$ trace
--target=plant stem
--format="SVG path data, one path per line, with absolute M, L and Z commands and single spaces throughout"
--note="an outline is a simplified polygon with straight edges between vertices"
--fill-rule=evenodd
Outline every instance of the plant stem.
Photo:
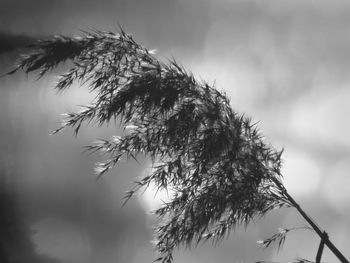
M 298 211 L 302 216 L 310 225 L 320 237 L 320 238 L 324 240 L 324 242 L 327 246 L 339 260 L 343 263 L 349 263 L 349 262 L 345 257 L 330 240 L 327 234 L 327 237 L 325 237 L 325 232 L 321 230 L 313 220 L 304 212 L 300 206 L 289 194 L 284 187 L 279 181 L 278 185 L 283 192 L 283 193 L 288 200 Z
M 317 250 L 316 261 L 315 263 L 320 263 L 321 261 L 323 251 L 326 238 L 327 239 L 328 239 L 328 235 L 324 230 L 323 235 L 323 237 L 321 239 L 318 251 Z

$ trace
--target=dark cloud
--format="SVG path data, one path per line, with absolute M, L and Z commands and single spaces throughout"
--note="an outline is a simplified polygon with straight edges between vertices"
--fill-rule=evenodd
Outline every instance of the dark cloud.
M 7 32 L 0 32 L 0 55 L 5 52 L 13 51 L 14 49 L 21 48 L 37 40 L 33 37 L 25 35 L 19 34 L 21 35 L 14 34 Z
M 140 206 L 136 201 L 131 201 L 126 208 L 121 209 L 123 193 L 129 188 L 134 177 L 140 174 L 143 167 L 133 165 L 118 169 L 118 176 L 104 178 L 96 182 L 93 172 L 94 163 L 100 159 L 96 156 L 92 158 L 82 154 L 83 146 L 98 138 L 109 138 L 117 129 L 94 128 L 81 136 L 78 140 L 73 139 L 71 131 L 64 132 L 56 136 L 49 137 L 49 130 L 56 128 L 60 119 L 59 113 L 63 113 L 76 104 L 67 102 L 71 96 L 56 96 L 48 90 L 52 87 L 52 79 L 46 78 L 36 82 L 34 77 L 19 73 L 15 75 L 0 77 L 0 138 L 0 181 L 0 207 L 3 214 L 11 216 L 8 223 L 0 221 L 0 233 L 7 231 L 6 235 L 1 234 L 0 243 L 0 262 L 8 262 L 1 259 L 3 248 L 8 251 L 3 257 L 23 260 L 22 256 L 29 262 L 52 262 L 42 257 L 40 261 L 35 252 L 56 256 L 61 263 L 80 262 L 69 260 L 69 256 L 61 251 L 56 251 L 56 247 L 64 247 L 65 243 L 78 248 L 80 244 L 74 244 L 74 240 L 85 237 L 87 250 L 80 250 L 80 257 L 89 259 L 82 262 L 98 262 L 110 263 L 119 258 L 124 262 L 133 262 L 134 251 L 143 245 L 147 246 L 150 235 L 145 224 L 146 215 Z M 14 62 L 14 52 L 0 54 L 0 68 L 9 70 Z M 18 200 L 18 207 L 12 207 L 12 200 Z M 11 230 L 7 224 L 12 224 L 18 229 Z M 78 97 L 87 96 L 80 89 Z M 32 226 L 36 226 L 36 233 L 30 231 Z M 67 228 L 67 235 L 60 234 Z M 49 94 L 56 98 L 51 101 Z M 2 195 L 4 188 L 7 195 Z M 8 241 L 10 236 L 14 242 Z M 67 239 L 60 239 L 63 235 Z
M 194 3 L 188 3 L 181 1 L 148 0 L 144 1 L 134 0 L 117 0 L 87 1 L 79 0 L 49 1 L 37 0 L 29 1 L 19 0 L 14 3 L 9 0 L 0 1 L 0 31 L 13 32 L 11 33 L 39 36 L 45 36 L 57 34 L 62 34 L 66 35 L 79 34 L 81 30 L 97 29 L 117 31 L 119 24 L 128 32 L 133 34 L 137 40 L 151 49 L 157 49 L 160 55 L 167 57 L 176 56 L 180 61 L 188 57 L 200 56 L 211 21 L 210 13 L 211 7 L 206 1 Z

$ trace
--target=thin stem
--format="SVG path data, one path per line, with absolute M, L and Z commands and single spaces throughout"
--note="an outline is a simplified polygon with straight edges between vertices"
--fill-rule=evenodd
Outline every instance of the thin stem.
M 288 200 L 292 206 L 296 208 L 301 215 L 310 225 L 320 237 L 320 238 L 324 240 L 324 242 L 327 246 L 339 260 L 343 263 L 350 263 L 345 257 L 330 240 L 327 234 L 327 238 L 324 238 L 324 234 L 325 232 L 321 230 L 319 226 L 309 217 L 295 200 L 289 194 L 281 182 L 276 179 L 274 181 L 282 192 L 283 194 Z
M 316 262 L 314 263 L 320 263 L 321 261 L 321 259 L 324 247 L 325 241 L 326 240 L 328 239 L 328 235 L 324 230 L 323 235 L 321 238 L 320 244 L 318 250 L 316 257 Z

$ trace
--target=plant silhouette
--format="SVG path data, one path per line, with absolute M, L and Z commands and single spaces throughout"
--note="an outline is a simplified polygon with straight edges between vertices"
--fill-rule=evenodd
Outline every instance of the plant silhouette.
M 289 194 L 283 185 L 281 170 L 281 153 L 265 142 L 257 127 L 248 117 L 239 114 L 232 109 L 226 95 L 203 81 L 199 81 L 174 60 L 164 63 L 158 60 L 154 55 L 121 29 L 119 33 L 99 31 L 85 32 L 79 37 L 57 36 L 48 40 L 42 40 L 28 47 L 28 53 L 21 57 L 11 74 L 23 69 L 27 73 L 38 70 L 40 78 L 66 60 L 73 62 L 68 71 L 61 75 L 55 87 L 59 91 L 69 88 L 74 82 L 78 82 L 97 94 L 92 104 L 84 107 L 79 113 L 68 113 L 62 126 L 55 133 L 66 127 L 72 127 L 76 136 L 83 122 L 95 122 L 101 125 L 118 119 L 124 128 L 123 136 L 114 136 L 108 140 L 100 140 L 86 148 L 90 152 L 101 151 L 107 156 L 104 162 L 97 164 L 96 171 L 100 177 L 113 167 L 123 158 L 137 160 L 138 155 L 145 155 L 151 158 L 153 168 L 150 173 L 139 180 L 125 197 L 126 201 L 142 188 L 155 184 L 158 189 L 173 190 L 174 195 L 158 209 L 154 213 L 161 219 L 155 230 L 155 247 L 161 256 L 155 260 L 164 263 L 173 262 L 173 250 L 180 246 L 191 246 L 206 240 L 217 242 L 230 233 L 233 228 L 248 224 L 252 219 L 261 217 L 273 209 L 284 207 L 291 207 L 296 209 L 321 239 L 315 262 L 320 262 L 324 245 L 328 247 L 342 263 L 349 262 L 330 240 L 327 235 L 305 212 Z M 277 241 L 282 246 L 286 235 L 292 229 L 284 229 L 278 233 L 260 243 L 264 248 Z

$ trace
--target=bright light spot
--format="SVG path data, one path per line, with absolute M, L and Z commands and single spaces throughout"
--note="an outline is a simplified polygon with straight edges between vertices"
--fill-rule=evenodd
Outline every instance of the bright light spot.
M 350 178 L 349 174 L 350 168 L 350 159 L 347 158 L 339 162 L 332 167 L 329 173 L 325 178 L 325 182 L 323 185 L 323 194 L 325 195 L 325 199 L 340 213 L 349 213 L 350 192 L 348 188 L 350 184 Z
M 320 181 L 320 177 L 321 173 L 320 170 L 314 161 L 309 157 L 301 152 L 286 151 L 284 157 L 285 162 L 282 169 L 282 173 L 284 177 L 284 184 L 287 190 L 298 195 L 309 195 L 318 188 Z
M 254 59 L 255 57 L 251 51 L 253 47 L 242 44 L 242 42 L 247 36 L 244 34 L 236 33 L 242 31 L 229 29 L 223 20 L 218 20 L 213 23 L 208 30 L 203 51 L 204 55 L 204 61 L 193 66 L 193 72 L 198 72 L 200 76 L 211 84 L 215 80 L 219 90 L 224 88 L 230 98 L 233 105 L 243 111 L 251 110 L 257 102 L 265 96 L 267 91 L 264 86 L 264 75 Z M 227 43 L 219 49 L 218 48 L 218 43 Z M 223 33 L 230 31 L 230 34 Z M 240 39 L 239 43 L 236 39 Z
M 168 191 L 164 190 L 158 190 L 157 192 L 157 189 L 154 183 L 151 183 L 147 189 L 139 196 L 140 201 L 144 208 L 148 211 L 153 211 L 161 207 L 161 205 L 165 202 L 169 201 L 173 193 L 173 192 L 170 188 Z
M 336 93 L 313 94 L 307 97 L 302 101 L 295 105 L 294 111 L 291 117 L 291 127 L 296 134 L 301 137 L 308 140 L 319 140 L 324 144 L 328 144 L 334 146 L 335 142 L 338 145 L 350 145 L 350 123 L 344 119 L 349 111 L 350 112 L 350 89 L 345 89 Z
M 88 238 L 86 233 L 81 226 L 58 219 L 47 219 L 37 222 L 33 227 L 35 233 L 32 238 L 39 254 L 43 254 L 55 258 L 59 259 L 65 262 L 87 262 L 89 257 L 90 246 Z

